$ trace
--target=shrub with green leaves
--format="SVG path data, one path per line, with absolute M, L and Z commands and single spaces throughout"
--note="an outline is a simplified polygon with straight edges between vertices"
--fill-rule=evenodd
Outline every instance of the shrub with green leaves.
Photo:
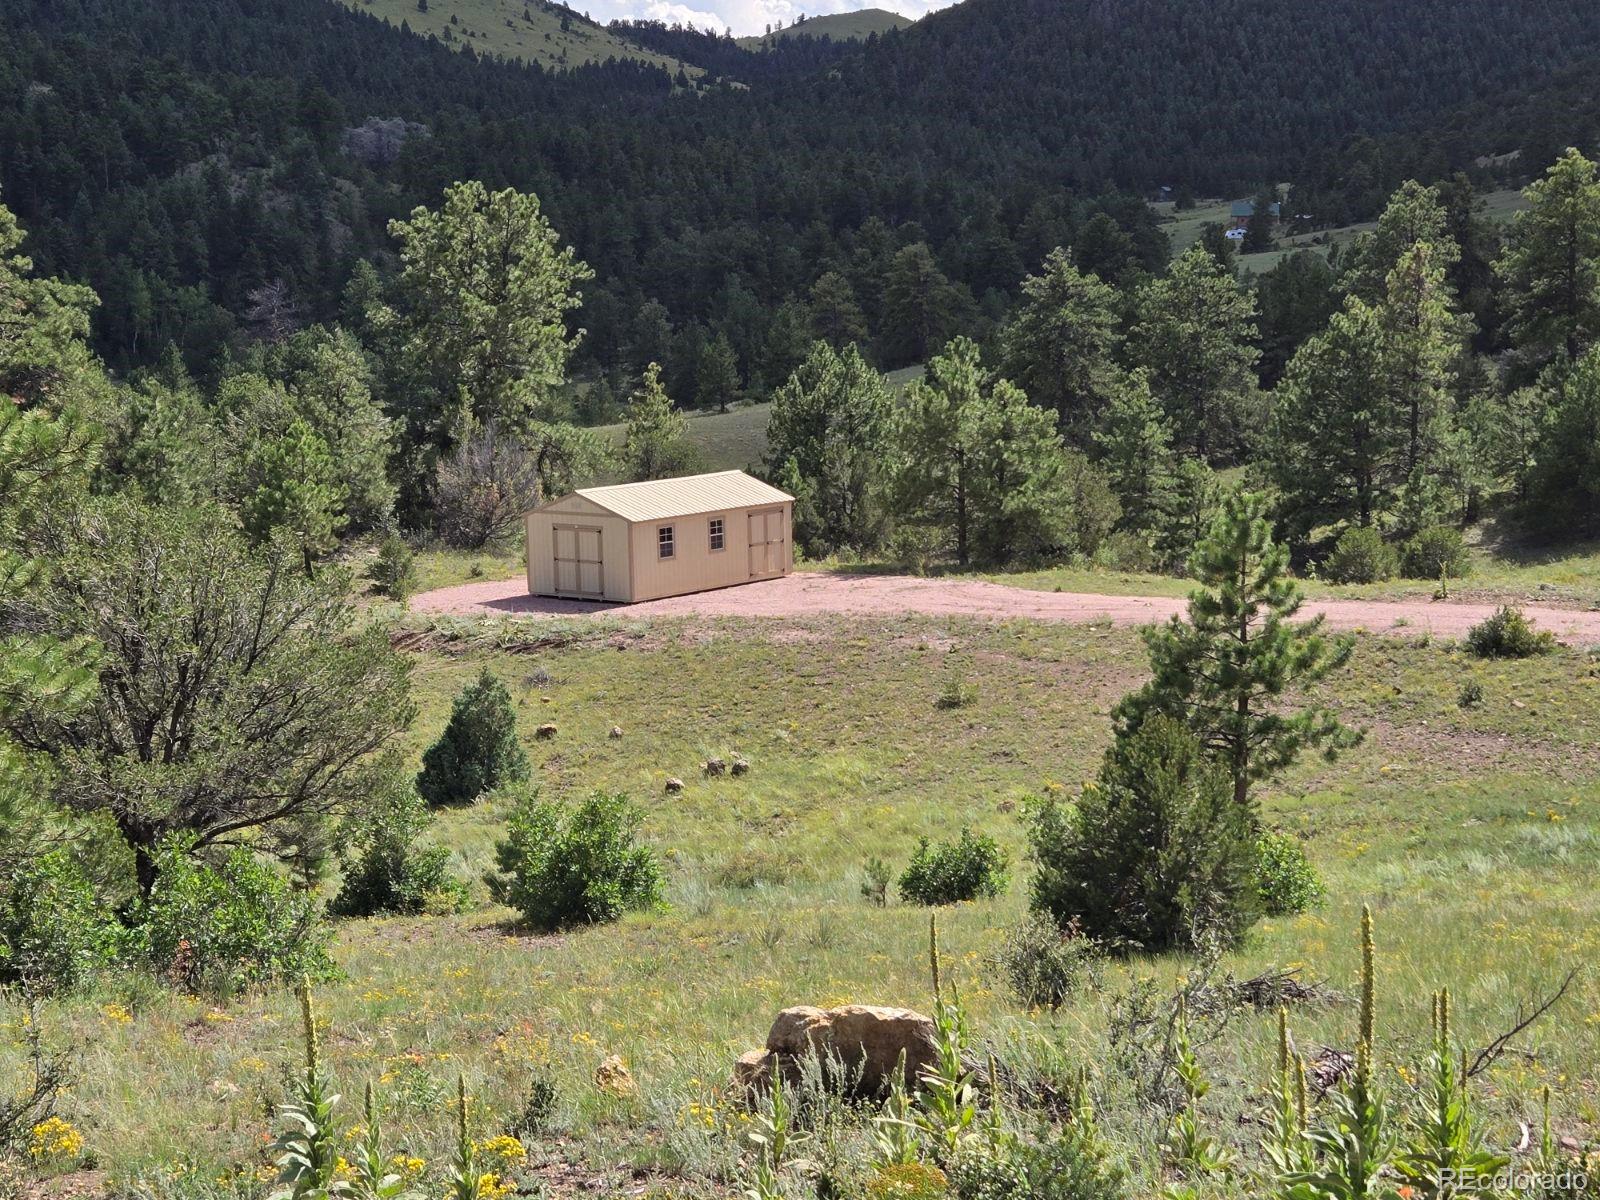
M 1402 569 L 1407 578 L 1436 580 L 1442 577 L 1454 579 L 1464 578 L 1470 573 L 1471 563 L 1461 531 L 1447 526 L 1432 526 L 1421 530 L 1405 543 L 1402 556 Z
M 1007 855 L 995 840 L 987 835 L 976 835 L 964 827 L 958 841 L 932 846 L 927 838 L 922 838 L 910 863 L 898 882 L 899 893 L 906 902 L 927 905 L 941 905 L 997 896 L 1003 893 L 1009 882 Z
M 1031 906 L 1064 926 L 1075 921 L 1084 934 L 1111 947 L 1156 950 L 1193 947 L 1209 934 L 1235 944 L 1257 917 L 1255 828 L 1251 810 L 1235 800 L 1227 772 L 1208 760 L 1195 736 L 1171 717 L 1153 716 L 1112 745 L 1097 779 L 1084 787 L 1076 806 L 1050 800 L 1033 811 L 1029 840 L 1036 866 Z
M 1324 897 L 1323 884 L 1299 840 L 1286 835 L 1266 832 L 1257 839 L 1258 867 L 1258 890 L 1262 911 L 1269 916 L 1297 915 L 1316 907 Z
M 1371 583 L 1389 579 L 1395 574 L 1398 566 L 1396 552 L 1383 539 L 1377 529 L 1364 526 L 1352 526 L 1342 533 L 1324 566 L 1326 577 L 1337 583 Z
M 628 912 L 662 907 L 662 871 L 652 850 L 634 841 L 643 814 L 622 794 L 596 792 L 574 807 L 540 799 L 534 788 L 521 793 L 508 820 L 506 837 L 496 847 L 497 872 L 485 876 L 494 899 L 517 910 L 530 928 L 546 933 L 572 926 L 613 921 Z
M 387 598 L 404 603 L 415 590 L 417 582 L 414 553 L 398 533 L 390 532 L 383 538 L 369 570 L 369 577 L 375 590 Z
M 465 908 L 470 900 L 465 884 L 449 872 L 450 851 L 444 847 L 420 845 L 418 839 L 431 823 L 429 811 L 409 782 L 394 781 L 351 826 L 344 850 L 347 862 L 341 889 L 329 906 L 335 916 L 356 917 L 385 913 L 404 914 L 459 912 Z
M 1084 986 L 1092 983 L 1098 972 L 1101 956 L 1099 948 L 1074 927 L 1063 929 L 1047 914 L 1034 912 L 1007 931 L 994 961 L 1019 1001 L 1029 1007 L 1056 1010 Z
M 21 984 L 37 992 L 64 993 L 81 988 L 98 970 L 110 964 L 117 953 L 120 927 L 111 919 L 76 859 L 60 849 L 13 861 L 0 883 L 0 985 Z
M 1110 1154 L 1101 1136 L 1094 1130 L 1091 1116 L 1077 1115 L 1059 1128 L 1042 1124 L 1035 1136 L 1007 1138 L 998 1148 L 974 1144 L 957 1157 L 950 1169 L 951 1192 L 959 1200 L 1120 1200 L 1130 1194 L 1126 1171 Z
M 1474 654 L 1487 658 L 1528 658 L 1545 653 L 1554 648 L 1555 639 L 1552 633 L 1535 629 L 1520 609 L 1502 605 L 1493 615 L 1471 628 L 1467 636 L 1467 645 Z
M 417 778 L 418 791 L 430 806 L 470 803 L 494 788 L 528 778 L 528 759 L 516 737 L 515 714 L 510 695 L 502 682 L 485 667 L 476 681 L 466 687 L 454 702 L 452 715 L 441 737 L 424 753 L 422 769 Z
M 328 952 L 329 932 L 320 921 L 313 896 L 292 889 L 283 874 L 241 846 L 216 861 L 204 861 L 190 854 L 185 840 L 173 838 L 158 849 L 158 876 L 150 897 L 139 906 L 134 927 L 140 954 L 153 969 L 196 994 L 227 996 L 258 983 L 330 976 L 334 971 Z

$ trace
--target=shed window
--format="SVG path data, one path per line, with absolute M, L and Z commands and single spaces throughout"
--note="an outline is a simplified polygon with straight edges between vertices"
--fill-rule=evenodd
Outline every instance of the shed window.
M 724 519 L 719 517 L 709 519 L 709 550 L 714 551 L 722 551 L 725 546 L 725 528 Z
M 670 559 L 674 557 L 675 551 L 674 526 L 667 525 L 658 527 L 658 558 L 663 559 Z

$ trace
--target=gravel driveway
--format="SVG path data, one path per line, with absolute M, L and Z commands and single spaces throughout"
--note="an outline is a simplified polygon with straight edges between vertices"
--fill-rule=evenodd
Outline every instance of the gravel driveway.
M 577 615 L 609 612 L 634 618 L 678 616 L 800 617 L 821 614 L 896 616 L 910 613 L 1003 619 L 1020 618 L 1084 623 L 1106 620 L 1123 626 L 1161 621 L 1185 608 L 1183 599 L 1034 591 L 970 579 L 798 572 L 787 577 L 631 605 L 603 604 L 529 596 L 523 578 L 466 584 L 420 594 L 409 602 L 413 612 L 476 615 Z M 1425 633 L 1456 638 L 1494 611 L 1493 605 L 1448 602 L 1333 600 L 1307 602 L 1304 613 L 1324 613 L 1331 628 L 1413 636 Z M 1529 605 L 1524 609 L 1536 625 L 1575 645 L 1600 644 L 1600 611 L 1584 611 Z

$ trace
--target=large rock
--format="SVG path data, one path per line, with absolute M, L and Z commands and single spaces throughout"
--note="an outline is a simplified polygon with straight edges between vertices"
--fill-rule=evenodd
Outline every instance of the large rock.
M 799 1081 L 803 1059 L 813 1054 L 824 1062 L 837 1058 L 858 1092 L 879 1096 L 888 1090 L 895 1069 L 903 1054 L 906 1087 L 917 1087 L 921 1073 L 936 1061 L 935 1029 L 931 1018 L 912 1010 L 864 1005 L 845 1005 L 830 1009 L 799 1006 L 780 1011 L 770 1030 L 764 1049 L 750 1051 L 740 1057 L 734 1067 L 734 1084 L 748 1094 L 764 1089 L 776 1069 L 789 1084 Z

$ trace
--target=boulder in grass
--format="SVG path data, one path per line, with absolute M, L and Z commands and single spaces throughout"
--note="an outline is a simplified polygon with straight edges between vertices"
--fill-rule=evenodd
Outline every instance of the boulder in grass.
M 621 1097 L 629 1097 L 637 1094 L 637 1086 L 636 1082 L 620 1056 L 614 1054 L 605 1058 L 596 1069 L 594 1079 L 598 1089 L 610 1095 Z
M 622 727 L 618 725 L 614 725 L 610 730 L 608 735 L 610 739 L 616 740 L 623 738 L 623 732 Z
M 829 1009 L 798 1005 L 780 1012 L 770 1029 L 765 1048 L 741 1055 L 734 1066 L 733 1083 L 748 1096 L 764 1091 L 774 1072 L 780 1072 L 787 1084 L 799 1081 L 805 1057 L 813 1055 L 825 1061 L 837 1060 L 844 1069 L 844 1077 L 858 1095 L 880 1097 L 886 1093 L 903 1057 L 905 1086 L 916 1089 L 922 1073 L 937 1062 L 936 1030 L 931 1018 L 909 1009 L 862 1005 L 844 1005 Z

